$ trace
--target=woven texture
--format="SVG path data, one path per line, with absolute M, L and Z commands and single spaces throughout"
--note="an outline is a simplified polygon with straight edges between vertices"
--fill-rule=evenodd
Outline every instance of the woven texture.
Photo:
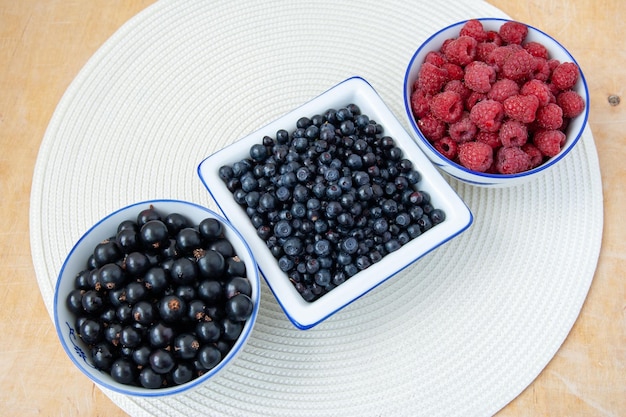
M 132 416 L 214 415 L 219 416 L 491 416 L 522 392 L 549 362 L 567 336 L 588 293 L 598 258 L 603 222 L 602 191 L 598 161 L 591 131 L 587 129 L 572 154 L 541 179 L 510 189 L 486 190 L 450 181 L 475 214 L 475 222 L 469 230 L 310 331 L 299 331 L 289 322 L 264 283 L 258 322 L 244 351 L 221 376 L 190 394 L 161 400 L 132 398 L 105 392 L 117 404 Z M 122 27 L 88 62 L 60 101 L 42 143 L 34 174 L 31 203 L 31 244 L 36 275 L 47 308 L 51 313 L 54 283 L 64 258 L 76 240 L 96 221 L 117 208 L 141 200 L 160 198 L 184 199 L 216 208 L 197 177 L 196 166 L 207 155 L 269 122 L 349 76 L 360 75 L 369 81 L 403 123 L 402 84 L 405 67 L 417 46 L 432 32 L 455 21 L 484 16 L 507 17 L 500 11 L 481 1 L 453 1 L 317 2 L 266 1 L 212 2 L 201 0 L 157 2 Z

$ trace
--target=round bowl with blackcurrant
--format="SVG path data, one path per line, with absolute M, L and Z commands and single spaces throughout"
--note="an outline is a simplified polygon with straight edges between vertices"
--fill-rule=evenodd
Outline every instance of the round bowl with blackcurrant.
M 129 205 L 106 216 L 87 231 L 74 246 L 62 266 L 55 289 L 54 306 L 54 320 L 58 336 L 68 356 L 81 371 L 100 386 L 122 394 L 150 397 L 171 395 L 191 390 L 211 379 L 229 365 L 242 350 L 253 328 L 259 310 L 260 282 L 257 263 L 241 234 L 222 216 L 209 209 L 194 203 L 177 200 L 150 200 Z
M 428 253 L 466 230 L 474 220 L 470 210 L 414 142 L 371 84 L 363 78 L 355 76 L 341 82 L 314 98 L 256 131 L 207 157 L 197 168 L 200 178 L 224 215 L 241 232 L 256 258 L 262 275 L 288 318 L 298 329 L 306 330 L 318 325 Z

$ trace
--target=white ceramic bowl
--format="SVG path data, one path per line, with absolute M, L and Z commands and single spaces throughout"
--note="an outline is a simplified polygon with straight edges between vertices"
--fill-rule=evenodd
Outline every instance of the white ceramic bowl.
M 225 219 L 213 211 L 193 203 L 176 200 L 154 200 L 136 203 L 120 209 L 110 214 L 98 222 L 86 232 L 74 246 L 62 266 L 55 289 L 54 304 L 54 320 L 58 336 L 64 349 L 73 363 L 94 382 L 103 387 L 123 394 L 146 397 L 161 397 L 189 391 L 211 379 L 233 361 L 248 340 L 258 313 L 260 293 L 260 282 L 258 267 L 248 246 L 238 231 Z M 251 298 L 254 304 L 252 314 L 245 324 L 240 336 L 230 351 L 219 364 L 201 376 L 181 385 L 155 389 L 150 389 L 118 383 L 107 373 L 95 368 L 89 356 L 89 348 L 78 336 L 75 327 L 75 316 L 66 305 L 66 297 L 74 287 L 75 278 L 78 273 L 86 268 L 87 260 L 98 243 L 115 234 L 119 223 L 125 220 L 136 220 L 140 211 L 152 206 L 162 214 L 179 213 L 187 217 L 189 221 L 197 225 L 204 218 L 214 218 L 222 222 L 225 236 L 233 246 L 239 258 L 245 262 L 247 278 L 250 282 L 252 290 Z
M 353 77 L 342 82 L 315 98 L 262 128 L 210 156 L 200 163 L 198 170 L 199 176 L 223 213 L 242 234 L 252 249 L 262 274 L 286 314 L 296 327 L 303 329 L 311 328 L 397 273 L 428 252 L 456 236 L 471 225 L 473 218 L 468 208 L 421 151 L 369 83 L 359 77 Z M 419 188 L 429 193 L 434 206 L 443 209 L 447 215 L 445 221 L 411 241 L 398 250 L 387 255 L 380 261 L 355 275 L 313 302 L 305 301 L 281 269 L 265 243 L 258 235 L 244 209 L 236 203 L 233 196 L 219 176 L 219 167 L 249 158 L 251 145 L 260 144 L 265 135 L 273 137 L 279 129 L 294 130 L 298 119 L 303 116 L 311 117 L 332 108 L 337 109 L 347 106 L 350 102 L 360 106 L 361 112 L 382 125 L 386 134 L 394 138 L 397 146 L 403 150 L 405 158 L 410 159 L 422 176 Z
M 571 120 L 566 131 L 566 143 L 558 154 L 532 170 L 515 174 L 490 174 L 470 170 L 463 166 L 452 161 L 440 154 L 421 132 L 411 109 L 411 99 L 412 87 L 418 75 L 421 66 L 427 54 L 431 51 L 438 51 L 445 40 L 458 37 L 460 30 L 467 21 L 463 21 L 451 25 L 438 31 L 423 42 L 416 51 L 409 62 L 404 79 L 404 100 L 406 117 L 419 146 L 435 165 L 452 176 L 466 183 L 488 187 L 503 187 L 517 185 L 532 179 L 545 172 L 565 157 L 573 148 L 580 138 L 587 122 L 589 110 L 589 94 L 586 80 L 579 65 L 580 75 L 578 81 L 573 89 L 585 100 L 585 108 L 584 112 Z M 548 50 L 551 58 L 557 59 L 561 62 L 572 62 L 578 65 L 573 56 L 556 40 L 549 35 L 527 24 L 528 30 L 526 42 L 534 41 L 543 44 Z M 497 18 L 479 18 L 485 30 L 497 31 L 508 20 Z

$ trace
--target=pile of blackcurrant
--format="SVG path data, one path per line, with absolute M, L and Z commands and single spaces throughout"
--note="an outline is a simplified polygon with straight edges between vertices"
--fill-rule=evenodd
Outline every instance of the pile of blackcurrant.
M 265 241 L 281 269 L 306 301 L 314 301 L 359 272 L 378 262 L 385 256 L 445 220 L 445 213 L 432 205 L 429 194 L 417 187 L 422 177 L 392 137 L 384 134 L 383 126 L 362 113 L 356 104 L 352 103 L 341 108 L 328 110 L 321 114 L 300 117 L 292 131 L 280 128 L 273 137 L 267 136 L 249 148 L 249 156 L 230 165 L 220 166 L 219 174 L 237 203 L 244 208 L 259 237 Z
M 195 225 L 180 213 L 161 214 L 154 206 L 139 211 L 137 219 L 120 222 L 116 234 L 96 245 L 84 270 L 77 274 L 73 290 L 67 295 L 66 304 L 75 315 L 75 332 L 89 348 L 88 352 L 95 367 L 110 374 L 116 382 L 154 389 L 184 384 L 214 368 L 231 349 L 253 311 L 251 282 L 247 279 L 245 263 L 237 256 L 232 245 L 223 233 L 223 223 L 213 218 L 207 218 Z

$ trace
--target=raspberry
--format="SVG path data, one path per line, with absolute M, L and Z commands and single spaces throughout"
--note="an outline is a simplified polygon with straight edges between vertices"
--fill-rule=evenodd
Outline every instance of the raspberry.
M 541 58 L 547 60 L 549 56 L 547 48 L 543 45 L 537 42 L 532 41 L 524 44 L 523 47 L 526 50 L 533 56 L 537 58 Z
M 528 142 L 521 147 L 521 148 L 525 153 L 529 155 L 530 159 L 530 169 L 535 168 L 543 163 L 543 155 L 539 149 L 536 146 L 529 142 Z
M 495 82 L 496 76 L 495 69 L 482 61 L 473 61 L 465 67 L 465 74 L 464 78 L 466 86 L 472 90 L 482 93 L 487 93 L 491 88 L 491 84 Z
M 562 90 L 567 90 L 572 88 L 576 83 L 578 79 L 579 75 L 579 71 L 577 65 L 571 62 L 566 62 L 560 64 L 552 71 L 551 82 L 557 89 Z
M 562 109 L 564 118 L 572 118 L 577 116 L 583 112 L 585 108 L 585 103 L 582 97 L 576 92 L 572 90 L 568 90 L 560 93 L 556 98 L 556 102 Z
M 441 52 L 437 51 L 431 51 L 426 54 L 426 55 L 424 59 L 425 64 L 427 62 L 432 64 L 438 67 L 441 67 L 444 63 L 448 62 Z
M 497 101 L 486 99 L 475 104 L 470 111 L 470 118 L 473 123 L 475 123 L 478 128 L 485 131 L 494 132 L 500 128 L 501 122 L 504 115 L 503 105 Z
M 487 40 L 487 35 L 481 22 L 475 19 L 471 19 L 466 22 L 463 26 L 460 31 L 460 36 L 469 36 L 475 39 L 479 42 L 483 42 L 483 41 Z
M 471 170 L 481 172 L 487 171 L 491 166 L 493 162 L 493 149 L 487 144 L 480 142 L 466 142 L 459 145 L 458 152 L 459 161 L 462 165 Z
M 473 61 L 475 56 L 477 43 L 476 39 L 468 36 L 460 36 L 447 44 L 444 50 L 444 54 L 448 60 L 448 61 L 459 65 L 464 66 Z
M 521 23 L 512 21 L 506 21 L 500 28 L 499 33 L 503 41 L 507 44 L 522 44 L 528 34 L 528 30 L 527 26 Z
M 470 111 L 476 104 L 477 103 L 485 99 L 486 98 L 486 94 L 473 91 L 472 90 L 470 94 L 465 101 L 465 106 L 466 110 Z
M 457 93 L 453 91 L 444 91 L 433 96 L 430 102 L 431 113 L 437 118 L 447 123 L 453 123 L 459 120 L 463 113 L 463 102 L 461 96 Z
M 531 167 L 531 157 L 519 147 L 502 147 L 497 151 L 496 158 L 496 171 L 502 174 L 513 174 L 526 171 Z
M 536 59 L 525 50 L 522 49 L 511 54 L 502 65 L 502 73 L 504 77 L 517 81 L 527 79 L 531 77 L 537 67 Z
M 419 128 L 422 133 L 429 141 L 433 142 L 440 139 L 444 136 L 446 129 L 445 123 L 435 117 L 430 113 L 420 119 L 419 119 L 417 123 Z
M 525 96 L 523 95 L 516 95 L 505 99 L 503 103 L 504 113 L 511 118 L 526 123 L 532 123 L 535 119 L 537 110 L 539 106 L 539 101 L 536 96 L 532 95 Z
M 448 131 L 450 138 L 457 142 L 466 142 L 472 140 L 475 136 L 477 132 L 477 127 L 471 120 L 468 112 L 464 112 L 460 120 L 454 123 L 449 126 Z
M 526 125 L 516 120 L 506 120 L 502 125 L 499 131 L 499 139 L 503 147 L 508 147 L 515 146 L 520 147 L 526 143 L 528 139 L 528 133 Z
M 536 67 L 533 73 L 533 78 L 543 82 L 547 82 L 550 77 L 552 71 L 547 59 L 541 58 L 536 57 L 535 59 Z
M 499 46 L 493 42 L 481 42 L 477 44 L 475 59 L 481 61 L 486 62 L 489 55 L 494 50 Z
M 446 136 L 434 142 L 433 145 L 438 152 L 448 159 L 453 160 L 456 158 L 458 151 L 458 144 L 448 136 Z
M 418 120 L 428 114 L 430 110 L 429 103 L 431 96 L 426 94 L 423 90 L 419 89 L 415 89 L 411 95 L 411 107 L 414 115 Z
M 417 84 L 419 89 L 422 89 L 425 93 L 434 94 L 440 91 L 447 81 L 447 72 L 443 69 L 436 66 L 430 63 L 424 63 L 421 67 L 418 76 Z
M 537 148 L 541 151 L 542 154 L 548 157 L 552 157 L 556 155 L 560 152 L 561 148 L 565 144 L 566 137 L 564 133 L 558 130 L 541 130 L 536 132 L 533 138 L 533 142 Z
M 493 84 L 491 90 L 487 94 L 488 98 L 496 101 L 503 102 L 507 98 L 519 94 L 519 85 L 515 81 L 508 79 L 504 78 L 497 81 Z
M 498 72 L 501 70 L 505 62 L 513 53 L 518 51 L 523 48 L 519 45 L 512 45 L 500 46 L 496 48 L 487 56 L 487 60 L 485 62 L 495 67 Z
M 465 86 L 465 84 L 461 80 L 453 79 L 444 85 L 443 91 L 453 91 L 458 93 L 464 101 L 468 98 L 471 93 L 471 90 Z
M 441 68 L 447 71 L 449 80 L 462 80 L 464 76 L 464 72 L 462 67 L 456 64 L 449 62 L 447 62 L 443 64 Z
M 527 82 L 522 86 L 520 90 L 520 94 L 525 95 L 534 95 L 538 98 L 539 102 L 539 107 L 544 106 L 551 102 L 554 97 L 550 90 L 549 86 L 545 83 L 536 79 L 534 79 Z
M 487 42 L 491 42 L 497 45 L 498 46 L 502 46 L 504 43 L 500 35 L 497 31 L 487 31 Z
M 550 103 L 545 106 L 540 108 L 537 112 L 536 118 L 536 122 L 538 126 L 545 129 L 552 130 L 559 129 L 563 123 L 563 112 L 560 106 L 554 103 Z
M 496 149 L 502 146 L 502 144 L 500 141 L 498 132 L 491 132 L 479 131 L 476 136 L 476 141 L 482 142 L 488 145 L 494 149 Z

